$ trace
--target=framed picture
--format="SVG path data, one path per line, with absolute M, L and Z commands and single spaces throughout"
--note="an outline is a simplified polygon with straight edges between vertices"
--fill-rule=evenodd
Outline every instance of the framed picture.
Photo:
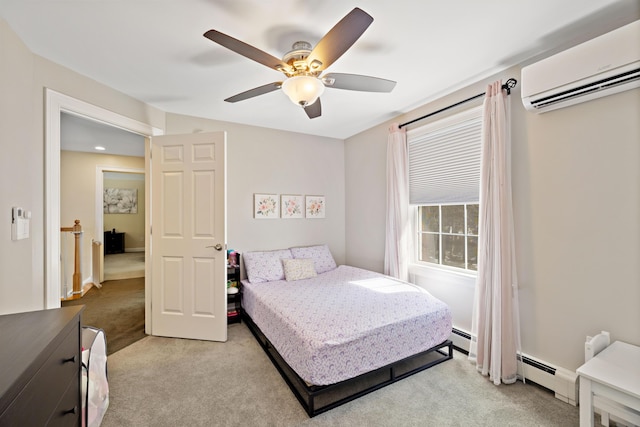
M 137 189 L 104 188 L 103 197 L 103 214 L 137 214 Z
M 259 219 L 272 219 L 279 218 L 279 204 L 278 195 L 274 194 L 254 194 L 254 218 Z
M 287 218 L 304 218 L 304 199 L 302 195 L 281 195 L 281 217 L 286 219 Z
M 325 196 L 319 196 L 307 195 L 305 199 L 306 215 L 307 218 L 325 218 L 325 211 L 326 207 L 325 202 Z

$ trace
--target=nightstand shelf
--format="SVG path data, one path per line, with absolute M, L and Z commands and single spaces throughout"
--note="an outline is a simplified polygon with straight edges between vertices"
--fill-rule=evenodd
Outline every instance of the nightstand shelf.
M 227 266 L 227 281 L 228 285 L 233 283 L 238 291 L 235 293 L 227 293 L 227 324 L 239 323 L 241 322 L 242 314 L 240 285 L 240 254 L 236 254 L 236 266 Z M 229 289 L 229 285 L 227 289 Z

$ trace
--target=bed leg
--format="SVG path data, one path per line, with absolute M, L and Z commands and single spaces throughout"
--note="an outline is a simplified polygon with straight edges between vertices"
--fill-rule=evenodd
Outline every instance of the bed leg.
M 311 395 L 309 398 L 308 403 L 309 403 L 308 407 L 308 411 L 307 411 L 309 416 L 312 417 L 315 415 L 315 406 L 314 395 Z

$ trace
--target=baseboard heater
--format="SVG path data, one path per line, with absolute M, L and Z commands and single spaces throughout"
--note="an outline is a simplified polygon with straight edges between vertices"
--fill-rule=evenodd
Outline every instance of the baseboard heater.
M 577 374 L 564 368 L 556 367 L 527 355 L 523 354 L 518 356 L 519 367 L 517 372 L 523 372 L 526 380 L 537 384 L 549 390 L 555 394 L 555 397 L 576 407 L 578 392 Z M 464 353 L 468 354 L 470 346 L 471 336 L 469 333 L 459 329 L 453 328 L 451 338 L 455 349 Z

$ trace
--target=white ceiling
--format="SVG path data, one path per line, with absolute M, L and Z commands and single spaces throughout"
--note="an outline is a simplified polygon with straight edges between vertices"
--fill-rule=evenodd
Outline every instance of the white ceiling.
M 144 157 L 145 153 L 145 138 L 140 135 L 98 122 L 63 112 L 61 114 L 60 135 L 60 146 L 61 150 L 88 152 L 99 154 Z M 104 147 L 105 151 L 97 151 L 96 146 Z
M 465 85 L 478 81 L 515 64 L 561 50 L 640 18 L 640 0 L 394 0 L 273 0 L 0 0 L 0 14 L 33 52 L 165 111 L 188 115 L 344 139 L 415 108 Z M 323 116 L 312 120 L 278 91 L 233 104 L 224 102 L 225 98 L 255 87 L 283 79 L 281 74 L 226 49 L 202 36 L 208 29 L 216 29 L 278 57 L 288 51 L 293 42 L 302 38 L 314 44 L 356 5 L 374 17 L 374 22 L 352 47 L 326 71 L 369 75 L 398 81 L 393 93 L 367 93 L 327 89 L 322 97 Z

